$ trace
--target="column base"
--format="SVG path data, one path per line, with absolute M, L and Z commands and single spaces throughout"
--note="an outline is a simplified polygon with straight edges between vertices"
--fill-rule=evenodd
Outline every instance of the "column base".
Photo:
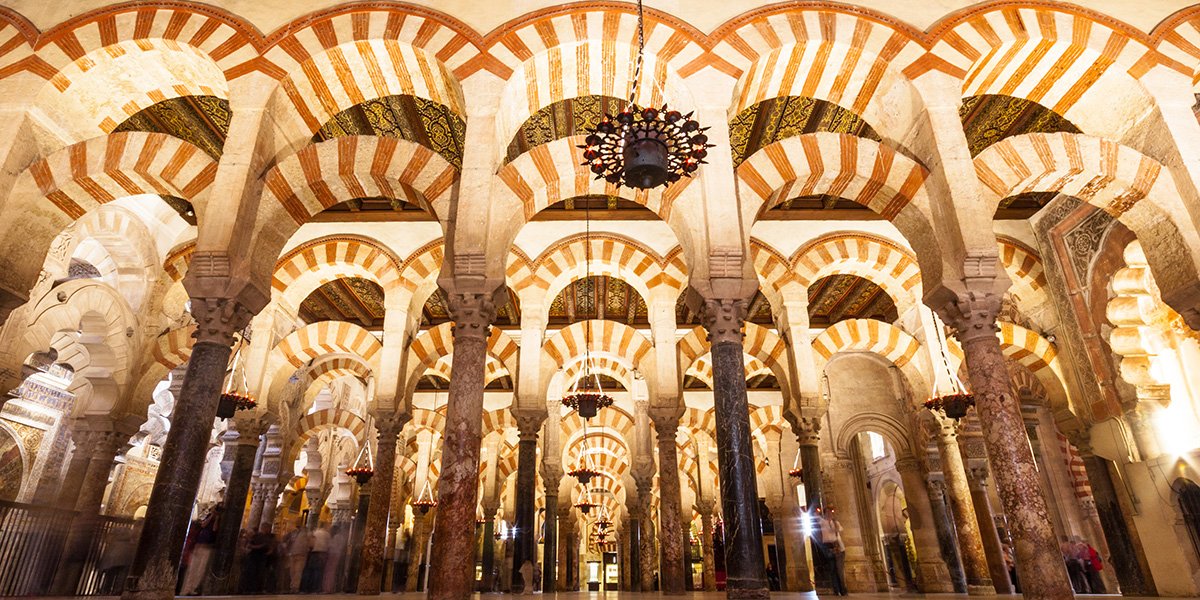
M 854 593 L 873 593 L 878 592 L 872 563 L 867 558 L 846 558 L 844 566 L 844 577 L 847 591 Z
M 916 567 L 918 580 L 924 593 L 955 593 L 954 584 L 947 567 L 944 562 L 938 560 L 918 561 Z
M 728 600 L 766 600 L 770 598 L 770 593 L 769 589 L 726 589 L 726 596 Z
M 968 584 L 968 595 L 973 596 L 995 596 L 996 592 L 994 586 L 990 585 L 978 585 Z

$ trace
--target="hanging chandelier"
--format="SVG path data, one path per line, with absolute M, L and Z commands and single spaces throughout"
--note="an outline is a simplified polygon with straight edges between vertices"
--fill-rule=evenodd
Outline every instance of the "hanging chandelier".
M 578 412 L 586 421 L 598 414 L 599 409 L 613 405 L 613 398 L 604 393 L 599 376 L 594 372 L 590 352 L 592 337 L 592 319 L 584 320 L 584 356 L 582 376 L 574 381 L 570 390 L 561 400 L 562 404 Z M 592 286 L 589 293 L 595 294 L 595 286 L 591 279 L 590 269 L 591 265 L 590 206 L 585 203 L 585 276 L 584 281 Z M 604 298 L 593 298 L 593 302 L 604 302 Z
M 587 421 L 585 420 L 583 426 L 583 436 L 581 442 L 583 449 L 580 453 L 580 466 L 568 472 L 568 475 L 575 478 L 582 485 L 587 485 L 593 477 L 597 477 L 602 474 L 593 467 L 587 443 L 588 436 L 587 427 Z
M 345 471 L 346 475 L 353 477 L 360 486 L 366 485 L 374 475 L 373 460 L 369 439 L 362 447 L 353 465 Z
M 637 1 L 638 50 L 628 103 L 624 109 L 615 115 L 605 115 L 585 139 L 583 148 L 584 163 L 597 178 L 619 186 L 644 189 L 670 185 L 685 176 L 690 177 L 705 161 L 710 145 L 704 128 L 689 113 L 685 115 L 664 105 L 659 108 L 638 106 L 637 99 L 644 54 L 644 29 L 642 0 Z
M 946 393 L 941 393 L 938 382 L 935 376 L 933 396 L 924 402 L 925 408 L 935 412 L 940 412 L 945 416 L 957 421 L 965 417 L 969 408 L 975 405 L 974 396 L 966 388 L 962 381 L 951 368 L 947 352 L 947 344 L 944 333 L 944 327 L 935 313 L 934 318 L 937 337 L 942 358 L 942 365 L 945 367 L 950 388 Z
M 417 499 L 410 504 L 423 515 L 427 514 L 431 508 L 437 506 L 437 501 L 434 497 L 430 482 L 431 462 L 431 457 L 426 466 L 426 472 L 424 484 L 422 490 Z M 436 415 L 438 407 L 438 400 L 437 393 L 435 390 L 433 404 L 433 411 Z M 430 452 L 432 452 L 432 437 L 430 443 Z
M 591 509 L 600 506 L 596 503 L 592 502 L 590 489 L 585 486 L 583 494 L 578 502 L 573 507 L 580 509 L 581 514 L 586 515 L 590 513 Z
M 217 410 L 217 417 L 226 420 L 234 416 L 235 412 L 239 410 L 249 410 L 255 408 L 256 402 L 253 397 L 249 394 L 244 365 L 240 364 L 240 357 L 248 335 L 247 330 L 243 330 L 239 337 L 238 345 L 234 353 L 229 375 L 226 379 L 223 391 L 219 398 Z M 238 374 L 239 365 L 241 369 L 240 384 Z

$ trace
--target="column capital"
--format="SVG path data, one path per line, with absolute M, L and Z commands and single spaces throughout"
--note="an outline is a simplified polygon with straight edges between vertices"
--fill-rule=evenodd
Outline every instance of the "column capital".
M 819 445 L 821 421 L 815 417 L 799 417 L 791 420 L 793 430 L 796 435 L 798 444 L 803 447 L 806 446 L 815 446 Z
M 541 472 L 542 477 L 546 490 L 545 494 L 548 496 L 557 496 L 560 483 L 565 474 L 563 467 L 557 463 L 550 463 L 543 461 Z
M 940 410 L 931 410 L 930 413 L 934 427 L 934 433 L 937 437 L 939 443 L 953 444 L 957 442 L 962 424 L 956 420 L 948 417 Z
M 265 413 L 252 413 L 247 415 L 236 414 L 233 420 L 234 430 L 239 436 L 231 442 L 238 445 L 249 444 L 258 444 L 259 438 L 267 431 L 275 418 Z
M 928 493 L 931 499 L 937 501 L 944 501 L 946 488 L 944 479 L 940 476 L 929 475 L 926 480 Z
M 906 456 L 898 457 L 895 462 L 895 466 L 898 472 L 919 472 L 921 467 L 920 462 L 916 457 L 910 456 Z
M 968 290 L 953 295 L 936 308 L 938 315 L 953 329 L 960 343 L 965 344 L 973 340 L 994 336 L 999 329 L 996 320 L 1000 310 L 1002 295 L 991 290 Z
M 404 427 L 411 419 L 411 414 L 404 412 L 378 412 L 373 415 L 375 420 L 374 422 L 378 438 L 381 441 L 388 440 L 395 441 Z
M 967 475 L 972 486 L 977 486 L 981 489 L 986 488 L 989 474 L 989 468 L 985 461 L 972 461 L 967 466 Z
M 538 435 L 544 422 L 547 417 L 547 413 L 543 412 L 528 410 L 513 410 L 513 415 L 517 423 L 520 439 L 523 441 L 532 440 L 536 441 Z
M 680 422 L 680 412 L 677 406 L 672 408 L 650 409 L 649 416 L 654 425 L 657 437 L 660 442 L 668 439 L 673 442 L 675 439 Z
M 498 309 L 497 302 L 498 294 L 505 293 L 506 289 L 502 287 L 494 292 L 489 293 L 476 290 L 461 289 L 457 286 L 445 287 L 448 299 L 448 309 L 453 325 L 453 334 L 455 338 L 468 337 L 487 338 L 490 334 L 490 328 L 495 318 Z
M 719 343 L 730 342 L 741 344 L 744 336 L 743 328 L 749 307 L 749 300 L 740 298 L 703 298 L 700 306 L 699 315 L 701 321 L 708 333 L 708 339 L 714 345 Z
M 225 346 L 232 346 L 234 334 L 244 329 L 249 323 L 255 312 L 237 299 L 220 297 L 193 297 L 190 301 L 190 313 L 198 324 L 193 336 L 197 342 L 207 342 Z

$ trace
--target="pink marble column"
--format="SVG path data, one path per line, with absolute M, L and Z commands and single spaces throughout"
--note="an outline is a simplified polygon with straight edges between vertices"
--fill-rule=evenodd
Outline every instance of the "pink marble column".
M 1003 554 L 1003 550 L 994 519 L 987 490 L 988 471 L 984 463 L 970 467 L 968 474 L 972 502 L 975 508 L 984 549 L 993 585 L 997 594 L 1005 595 L 1014 593 Z
M 148 505 L 145 522 L 122 598 L 126 600 L 173 600 L 175 591 L 178 566 L 182 553 L 191 512 L 196 498 L 226 369 L 231 355 L 234 334 L 248 324 L 253 311 L 233 298 L 195 298 L 191 299 L 191 313 L 198 323 L 193 347 L 177 402 Z
M 1028 597 L 1043 599 L 1070 599 L 1073 595 L 1042 492 L 1033 455 L 998 337 L 996 319 L 1002 297 L 979 284 L 980 289 L 965 291 L 942 306 L 939 312 L 957 332 L 956 337 L 962 345 L 967 369 L 998 491 L 1014 537 L 1018 575 L 1023 592 Z
M 940 454 L 946 490 L 951 506 L 959 543 L 959 551 L 970 595 L 991 595 L 995 593 L 974 506 L 972 502 L 967 474 L 958 442 L 958 422 L 934 411 L 935 435 Z
M 361 567 L 357 589 L 359 595 L 377 595 L 381 592 L 388 517 L 390 509 L 394 475 L 397 439 L 402 428 L 412 417 L 406 413 L 385 413 L 376 415 L 375 423 L 378 439 L 376 451 L 375 472 L 369 485 L 371 497 L 367 517 L 361 554 Z
M 701 516 L 703 530 L 702 537 L 702 558 L 703 590 L 707 592 L 716 592 L 715 555 L 713 546 L 714 538 L 713 516 L 714 502 L 712 499 L 697 506 Z
M 429 524 L 433 519 L 433 514 L 422 514 L 417 510 L 414 514 L 412 533 L 408 542 L 408 549 L 409 561 L 405 588 L 405 592 L 414 592 L 418 590 L 420 567 L 424 560 L 424 555 L 428 539 Z
M 682 505 L 676 440 L 679 418 L 676 414 L 655 412 L 652 417 L 657 434 L 659 469 L 660 508 L 659 512 L 660 578 L 660 589 L 664 595 L 681 595 L 685 593 L 683 531 L 679 509 Z
M 634 477 L 638 490 L 634 513 L 638 523 L 638 554 L 640 581 L 638 585 L 643 593 L 653 591 L 654 574 L 657 570 L 658 564 L 654 541 L 655 537 L 651 511 L 652 485 L 652 472 L 649 477 L 642 473 L 638 473 L 636 465 Z
M 439 483 L 438 527 L 431 552 L 428 598 L 432 600 L 462 600 L 473 594 L 474 570 L 474 527 L 479 482 L 478 477 L 482 437 L 483 389 L 488 335 L 497 309 L 490 294 L 450 291 L 449 296 L 449 310 L 453 319 L 454 346 L 442 456 L 442 468 Z

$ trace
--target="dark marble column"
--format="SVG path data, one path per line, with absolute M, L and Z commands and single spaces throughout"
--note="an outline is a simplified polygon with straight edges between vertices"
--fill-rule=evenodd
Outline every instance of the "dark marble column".
M 1123 595 L 1156 596 L 1156 588 L 1143 554 L 1139 552 L 1140 540 L 1131 518 L 1127 519 L 1118 497 L 1107 459 L 1094 454 L 1087 444 L 1076 440 L 1075 445 L 1083 461 L 1104 536 L 1109 549 L 1109 567 L 1114 569 Z
M 967 589 L 966 579 L 962 569 L 957 546 L 957 541 L 949 511 L 945 498 L 945 488 L 943 479 L 930 476 L 927 480 L 927 486 L 930 503 L 931 511 L 941 551 L 941 555 L 948 568 L 955 593 L 966 593 Z
M 918 459 L 911 456 L 898 458 L 895 464 L 901 479 L 908 509 L 909 523 L 917 556 L 917 563 L 913 565 L 923 593 L 947 593 L 953 591 L 953 587 L 947 566 L 943 558 L 931 507 L 931 502 L 927 495 L 926 478 Z
M 702 547 L 702 556 L 703 590 L 710 592 L 716 591 L 714 541 L 713 514 L 714 502 L 710 500 L 706 503 L 698 504 L 698 508 L 701 515 L 703 532 L 701 541 Z
M 965 356 L 965 361 L 998 491 L 1013 534 L 1019 581 L 1025 595 L 1041 599 L 1070 599 L 1073 595 L 1040 484 L 1037 468 L 997 335 L 996 316 L 999 312 L 1000 295 L 990 291 L 972 289 L 942 306 L 940 311 L 948 323 L 955 328 Z
M 934 411 L 935 435 L 941 458 L 941 463 L 947 494 L 949 498 L 959 543 L 959 550 L 969 595 L 993 595 L 997 592 L 993 586 L 978 520 L 972 498 L 965 466 L 958 442 L 958 422 Z
M 229 442 L 235 445 L 233 462 L 225 492 L 221 519 L 218 526 L 217 539 L 205 588 L 206 593 L 212 595 L 226 595 L 234 593 L 229 577 L 235 561 L 244 513 L 261 435 L 266 431 L 269 422 L 264 418 L 242 418 L 235 421 L 235 428 L 238 435 L 236 440 Z
M 542 572 L 542 592 L 546 594 L 555 592 L 557 588 L 558 526 L 558 494 L 560 481 L 563 473 L 561 467 L 553 468 L 543 465 L 543 479 L 545 487 L 545 501 Z
M 764 561 L 753 448 L 751 444 L 743 352 L 743 326 L 748 304 L 746 300 L 722 299 L 706 299 L 700 313 L 711 342 L 716 433 L 722 510 L 725 521 L 726 591 L 730 599 L 748 598 L 765 599 L 769 597 Z
M 261 525 L 264 504 L 273 485 L 258 481 L 254 481 L 253 477 L 250 486 L 250 493 L 251 497 L 249 511 L 244 523 L 244 529 L 252 532 L 258 530 Z
M 115 427 L 111 424 L 104 428 L 77 432 L 78 451 L 84 451 L 89 459 L 72 509 L 78 513 L 72 525 L 64 545 L 65 551 L 57 570 L 53 592 L 57 595 L 74 595 L 92 541 L 98 530 L 101 505 L 115 457 L 136 429 L 125 427 Z
M 628 591 L 637 592 L 641 589 L 640 531 L 640 517 L 635 506 L 630 512 L 629 526 L 628 531 L 629 573 L 627 579 Z
M 462 526 L 475 521 L 479 482 L 478 475 L 481 450 L 484 376 L 489 330 L 496 311 L 491 295 L 450 291 L 449 310 L 453 320 L 454 347 L 452 361 L 452 377 L 449 386 L 447 415 L 444 433 L 437 519 L 446 525 L 439 528 L 431 550 L 428 600 L 461 600 L 472 594 L 474 577 L 473 528 Z
M 690 520 L 686 510 L 680 513 L 681 530 L 680 534 L 683 541 L 683 563 L 685 590 L 694 592 L 695 588 L 694 576 L 692 566 L 693 565 L 690 540 Z
M 69 510 L 73 509 L 79 495 L 83 480 L 91 460 L 92 450 L 88 443 L 87 431 L 76 431 L 71 434 L 74 445 L 69 464 L 60 487 L 56 503 L 58 507 Z
M 991 578 L 997 594 L 1010 594 L 1014 593 L 1003 554 L 1003 550 L 994 519 L 987 490 L 988 471 L 985 464 L 972 465 L 968 470 L 968 476 L 972 503 L 974 507 Z
M 361 559 L 361 568 L 357 590 L 360 595 L 378 595 L 381 591 L 383 577 L 388 515 L 390 510 L 395 466 L 397 439 L 402 428 L 412 417 L 406 413 L 382 413 L 376 415 L 375 424 L 377 435 L 375 470 L 370 487 L 371 498 L 366 520 Z M 468 523 L 474 523 L 473 517 Z
M 664 595 L 683 595 L 686 591 L 684 576 L 684 544 L 680 511 L 682 504 L 676 441 L 679 419 L 677 415 L 655 412 L 652 417 L 657 434 L 660 502 L 659 518 L 660 572 L 660 589 Z
M 351 527 L 349 539 L 349 548 L 347 552 L 347 566 L 343 591 L 347 593 L 353 593 L 357 588 L 362 566 L 362 548 L 365 537 L 365 530 L 371 504 L 371 494 L 370 482 L 358 488 L 358 504 Z M 264 519 L 268 513 L 264 509 Z M 273 506 L 272 502 L 266 506 Z
M 652 485 L 652 472 L 648 475 L 638 470 L 636 464 L 634 477 L 638 490 L 638 494 L 636 502 L 639 534 L 638 539 L 639 579 L 639 587 L 642 592 L 653 592 L 654 575 L 658 566 L 658 558 L 654 544 L 655 535 L 651 511 Z
M 160 463 L 150 497 L 143 529 L 123 595 L 124 600 L 171 600 L 174 596 L 178 569 L 190 517 L 197 493 L 226 369 L 230 357 L 234 332 L 244 328 L 252 315 L 248 309 L 232 299 L 192 298 L 191 313 L 198 323 L 194 344 L 171 421 L 172 425 L 163 448 Z
M 421 565 L 424 561 L 424 554 L 428 539 L 427 532 L 430 515 L 416 511 L 414 515 L 413 528 L 408 547 L 409 560 L 405 591 L 414 592 L 418 590 Z
M 495 567 L 495 518 L 492 516 L 486 516 L 484 522 L 481 555 L 481 565 L 482 575 L 479 587 L 481 592 L 485 593 L 490 592 L 494 583 L 494 578 L 493 571 Z
M 571 536 L 575 529 L 576 523 L 574 509 L 566 504 L 559 506 L 560 521 L 557 558 L 557 572 L 558 576 L 557 591 L 575 591 L 570 586 L 570 562 L 571 556 L 569 549 L 571 542 Z
M 804 487 L 805 495 L 804 505 L 800 507 L 803 512 L 801 516 L 802 522 L 811 523 L 817 508 L 823 505 L 823 497 L 819 443 L 820 421 L 817 417 L 798 418 L 792 425 L 797 437 L 801 469 L 801 481 Z M 806 580 L 801 582 L 799 591 L 806 592 L 814 591 L 815 587 L 826 589 L 832 589 L 832 579 L 828 564 L 819 557 L 823 557 L 819 539 L 810 538 L 808 549 L 813 559 L 812 581 Z
M 536 562 L 536 547 L 537 533 L 535 529 L 536 505 L 536 465 L 538 434 L 545 415 L 541 415 L 521 413 L 516 415 L 519 429 L 517 479 L 515 490 L 515 517 L 514 522 L 515 532 L 512 570 L 513 592 L 519 593 L 533 586 L 533 581 L 523 581 L 520 575 L 522 565 L 526 562 Z M 521 588 L 517 589 L 519 580 Z

